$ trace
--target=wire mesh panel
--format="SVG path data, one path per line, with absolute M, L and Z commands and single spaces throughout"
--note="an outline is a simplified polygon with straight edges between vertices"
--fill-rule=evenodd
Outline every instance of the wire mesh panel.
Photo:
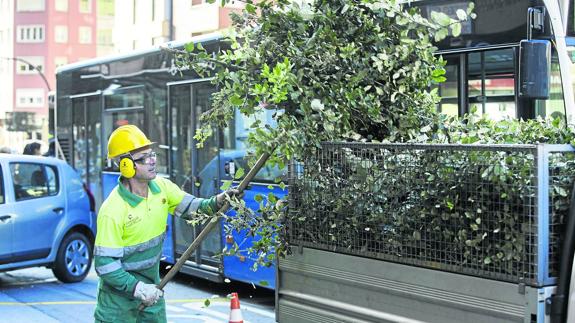
M 302 161 L 293 164 L 290 173 L 290 214 L 287 227 L 287 240 L 291 244 L 368 257 L 512 282 L 525 282 L 533 286 L 543 284 L 541 273 L 556 274 L 558 261 L 561 229 L 568 207 L 575 167 L 572 152 L 564 151 L 553 153 L 545 149 L 546 158 L 540 158 L 542 150 L 534 145 L 432 145 L 325 143 L 322 147 Z M 544 185 L 549 185 L 549 207 L 542 211 L 538 204 L 539 193 Z M 545 167 L 549 180 L 543 182 L 538 167 Z M 538 268 L 548 255 L 548 267 Z M 549 223 L 545 229 L 541 235 L 540 223 Z M 541 216 L 550 217 L 549 221 L 543 222 Z

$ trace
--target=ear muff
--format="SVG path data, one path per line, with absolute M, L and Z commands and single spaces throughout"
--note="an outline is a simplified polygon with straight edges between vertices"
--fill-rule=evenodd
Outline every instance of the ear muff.
M 119 167 L 121 175 L 125 178 L 131 178 L 135 176 L 136 172 L 136 168 L 133 160 L 129 157 L 124 157 L 120 159 Z

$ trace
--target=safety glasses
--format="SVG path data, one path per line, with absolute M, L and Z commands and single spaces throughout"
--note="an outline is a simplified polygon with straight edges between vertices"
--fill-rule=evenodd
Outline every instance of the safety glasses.
M 140 164 L 149 164 L 153 161 L 156 161 L 157 157 L 157 156 L 156 152 L 151 152 L 146 154 L 145 154 L 140 157 L 136 159 L 133 159 L 134 162 Z

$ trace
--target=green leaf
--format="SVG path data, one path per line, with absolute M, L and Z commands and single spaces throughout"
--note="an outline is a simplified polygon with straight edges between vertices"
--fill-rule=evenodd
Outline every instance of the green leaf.
M 258 282 L 260 286 L 269 286 L 269 282 L 264 280 L 262 280 Z
M 209 299 L 205 299 L 204 301 L 204 305 L 205 307 L 209 307 L 211 303 Z
M 252 4 L 248 3 L 247 5 L 246 3 L 245 9 L 248 13 L 253 14 L 257 13 L 256 12 L 256 6 L 255 6 Z
M 232 180 L 223 180 L 222 183 L 221 187 L 220 185 L 220 190 L 224 191 L 228 190 L 231 186 L 232 184 Z
M 451 25 L 452 35 L 455 37 L 459 37 L 461 33 L 462 28 L 461 23 L 455 23 Z
M 431 11 L 431 19 L 436 23 L 444 27 L 449 26 L 452 21 L 450 17 L 446 14 L 442 12 Z
M 231 105 L 238 106 L 239 106 L 243 104 L 243 100 L 244 99 L 240 98 L 237 94 L 230 97 L 229 101 Z
M 193 52 L 195 48 L 195 46 L 194 42 L 190 42 L 186 44 L 185 47 L 184 47 L 187 52 Z
M 467 15 L 466 11 L 462 9 L 458 9 L 456 12 L 456 14 L 459 20 L 467 20 Z
M 234 179 L 236 179 L 237 180 L 242 178 L 245 174 L 245 170 L 241 167 L 239 167 L 236 171 L 234 175 Z

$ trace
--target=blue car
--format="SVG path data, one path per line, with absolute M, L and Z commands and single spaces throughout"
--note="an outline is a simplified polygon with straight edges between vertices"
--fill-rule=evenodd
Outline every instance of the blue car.
M 22 155 L 0 154 L 0 271 L 5 271 L 29 267 L 44 266 L 51 268 L 56 278 L 65 283 L 78 282 L 85 278 L 91 267 L 94 241 L 96 229 L 96 218 L 93 198 L 74 169 L 65 162 L 56 158 Z

